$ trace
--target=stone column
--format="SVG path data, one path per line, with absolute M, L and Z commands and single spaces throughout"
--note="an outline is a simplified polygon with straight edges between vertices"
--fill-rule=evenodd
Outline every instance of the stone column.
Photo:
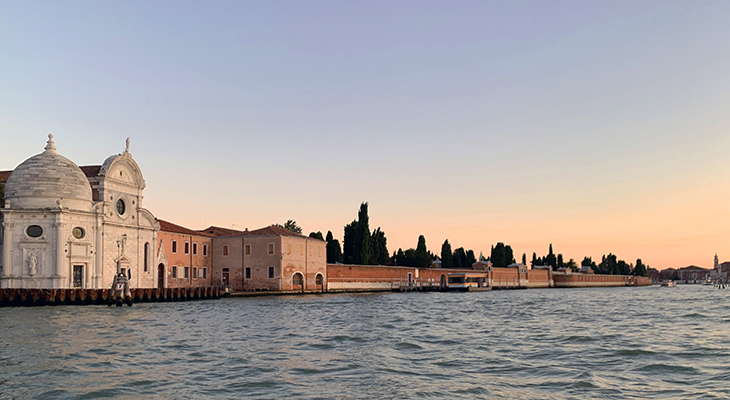
M 65 239 L 64 240 L 63 229 L 65 224 L 61 222 L 57 222 L 53 225 L 56 229 L 56 258 L 55 267 L 53 270 L 53 288 L 69 288 L 70 286 L 68 281 L 69 277 L 67 273 L 68 271 L 68 263 L 64 261 L 67 259 L 64 249 Z M 62 280 L 66 277 L 66 281 Z
M 104 275 L 103 274 L 104 269 L 103 260 L 103 250 L 104 252 L 103 239 L 102 224 L 100 223 L 98 213 L 97 215 L 95 230 L 96 235 L 94 248 L 95 254 L 94 261 L 94 288 L 99 289 L 103 289 L 102 285 L 104 284 L 103 279 Z
M 12 234 L 11 229 L 14 224 L 7 222 L 2 222 L 3 232 L 3 263 L 2 278 L 9 278 L 13 276 L 12 271 L 11 258 L 12 238 Z

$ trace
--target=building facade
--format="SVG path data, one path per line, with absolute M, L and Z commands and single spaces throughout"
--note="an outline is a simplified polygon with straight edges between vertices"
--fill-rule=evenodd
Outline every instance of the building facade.
M 212 226 L 202 232 L 214 235 L 212 239 L 212 259 L 213 265 L 212 284 L 227 287 L 235 291 L 276 291 L 319 292 L 327 290 L 326 241 L 301 235 L 276 226 L 270 226 L 255 230 L 236 231 Z
M 157 219 L 160 227 L 157 237 L 158 252 L 157 257 L 157 288 L 197 287 L 211 287 L 211 256 L 212 242 L 210 234 L 193 230 L 162 220 Z
M 77 288 L 99 289 L 110 287 L 118 265 L 129 278 L 132 287 L 154 287 L 155 240 L 159 225 L 152 214 L 142 207 L 142 194 L 145 184 L 141 171 L 129 152 L 129 141 L 124 153 L 108 157 L 102 165 L 80 168 L 70 160 L 58 153 L 51 134 L 43 152 L 27 159 L 6 176 L 4 200 L 0 213 L 2 228 L 0 235 L 0 288 L 49 288 L 54 289 Z

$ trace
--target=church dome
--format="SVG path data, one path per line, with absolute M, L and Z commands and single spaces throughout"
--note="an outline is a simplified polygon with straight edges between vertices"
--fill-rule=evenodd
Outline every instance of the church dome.
M 70 160 L 57 153 L 53 140 L 53 135 L 49 134 L 49 138 L 45 151 L 29 158 L 15 168 L 7 180 L 5 187 L 5 199 L 10 202 L 10 208 L 58 208 L 60 203 L 62 208 L 68 208 L 80 210 L 90 210 L 92 203 L 92 194 L 90 185 L 86 176 L 78 166 Z

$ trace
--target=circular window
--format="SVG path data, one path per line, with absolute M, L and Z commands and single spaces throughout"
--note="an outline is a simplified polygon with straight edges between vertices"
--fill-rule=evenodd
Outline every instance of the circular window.
M 75 227 L 72 231 L 73 236 L 77 239 L 81 239 L 85 237 L 85 232 L 83 228 L 79 227 Z
M 126 206 L 123 200 L 121 199 L 119 199 L 116 204 L 118 214 L 120 215 L 124 215 L 126 210 Z
M 35 238 L 40 237 L 43 233 L 43 228 L 37 225 L 32 225 L 27 228 L 26 232 L 29 237 L 31 237 Z

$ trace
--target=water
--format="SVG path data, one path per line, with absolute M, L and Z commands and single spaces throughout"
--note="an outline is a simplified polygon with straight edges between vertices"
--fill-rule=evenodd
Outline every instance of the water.
M 374 399 L 428 398 L 553 399 L 709 399 L 730 397 L 730 290 L 719 290 L 709 286 L 681 286 L 674 288 L 632 288 L 554 289 L 468 293 L 412 293 L 246 298 L 180 303 L 150 303 L 121 308 L 101 306 L 0 309 L 0 399 L 126 399 L 149 398 L 170 399 L 239 398 Z

